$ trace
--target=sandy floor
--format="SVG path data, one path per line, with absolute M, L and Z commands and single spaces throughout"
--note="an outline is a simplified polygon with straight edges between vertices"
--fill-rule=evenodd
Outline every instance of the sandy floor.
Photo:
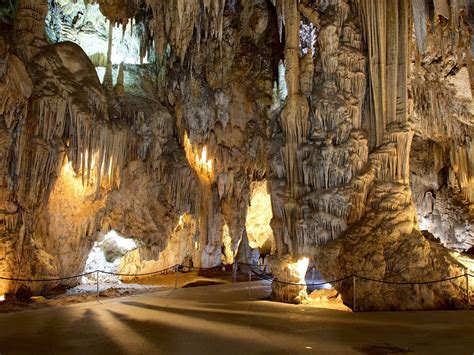
M 97 289 L 96 285 L 81 285 L 68 290 L 63 294 L 45 297 L 33 297 L 28 301 L 10 301 L 0 302 L 0 314 L 14 312 L 61 306 L 71 304 L 89 302 L 97 299 Z M 155 292 L 166 288 L 162 287 L 133 284 L 101 284 L 99 290 L 100 298 L 120 297 Z
M 174 289 L 175 287 L 182 288 L 211 285 L 230 283 L 232 282 L 232 274 L 229 270 L 225 271 L 217 268 L 216 269 L 203 271 L 181 272 L 177 275 L 173 272 L 168 274 L 143 277 L 139 277 L 127 278 L 120 283 L 108 283 L 100 282 L 99 289 L 100 298 L 123 297 L 160 291 L 161 290 Z M 6 313 L 38 309 L 93 301 L 97 299 L 97 284 L 83 284 L 67 290 L 61 294 L 56 294 L 45 297 L 34 297 L 28 301 L 12 301 L 0 302 L 0 313 Z M 248 275 L 237 274 L 236 282 L 248 281 Z
M 269 283 L 262 281 L 251 283 L 250 298 L 247 283 L 226 284 L 213 286 L 171 289 L 150 294 L 103 300 L 100 304 L 94 302 L 0 315 L 0 353 L 43 353 L 176 354 L 256 354 L 260 353 L 283 354 L 312 353 L 357 354 L 419 353 L 434 354 L 472 354 L 474 350 L 474 312 L 458 311 L 355 313 L 322 308 L 311 305 L 298 306 L 265 301 L 270 291 Z
M 116 298 L 149 293 L 177 288 L 182 288 L 226 284 L 234 282 L 231 268 L 223 269 L 218 267 L 213 269 L 196 271 L 189 271 L 185 269 L 177 274 L 173 270 L 168 274 L 147 276 L 124 278 L 121 283 L 107 283 L 101 282 L 99 286 L 100 299 L 115 297 Z M 89 284 L 83 284 L 67 290 L 63 293 L 56 294 L 45 297 L 34 297 L 28 301 L 16 301 L 0 302 L 0 313 L 6 313 L 54 307 L 93 301 L 97 299 L 97 285 L 93 283 Z M 351 311 L 342 304 L 340 297 L 334 297 L 334 291 L 319 290 L 310 294 L 309 304 L 320 306 L 330 309 L 346 311 Z M 248 284 L 249 277 L 247 271 L 240 270 L 236 275 L 235 281 Z M 313 282 L 321 282 L 322 280 L 311 278 L 311 273 L 308 273 L 306 282 L 309 284 Z M 252 274 L 252 280 L 256 280 L 256 276 Z M 308 287 L 308 292 L 310 293 L 314 290 Z

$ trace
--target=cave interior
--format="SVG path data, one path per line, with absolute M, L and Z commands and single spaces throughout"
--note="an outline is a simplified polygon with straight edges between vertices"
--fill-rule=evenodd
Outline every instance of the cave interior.
M 466 278 L 456 276 L 474 273 L 474 41 L 474 2 L 464 0 L 10 0 L 0 2 L 0 277 L 0 295 L 42 296 L 54 289 L 68 289 L 83 283 L 95 283 L 94 275 L 47 282 L 27 281 L 33 279 L 59 279 L 99 270 L 128 275 L 153 272 L 178 265 L 205 269 L 255 265 L 260 273 L 272 276 L 271 299 L 288 303 L 306 303 L 310 293 L 307 274 L 315 269 L 319 280 L 337 280 L 352 275 L 397 283 L 451 279 L 422 286 L 358 282 L 358 310 L 397 310 L 458 309 L 465 307 Z M 332 284 L 346 306 L 353 307 L 353 280 L 349 279 Z M 127 276 L 103 275 L 103 282 L 127 282 Z M 474 294 L 472 277 L 466 292 Z

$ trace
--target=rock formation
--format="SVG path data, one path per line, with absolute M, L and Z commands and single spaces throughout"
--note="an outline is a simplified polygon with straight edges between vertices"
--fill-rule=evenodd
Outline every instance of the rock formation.
M 0 180 L 0 276 L 19 278 L 59 277 L 82 273 L 93 244 L 110 230 L 134 240 L 138 248 L 124 253 L 119 270 L 125 273 L 148 272 L 184 262 L 206 268 L 237 261 L 256 262 L 259 253 L 274 275 L 272 298 L 297 303 L 306 299 L 305 272 L 313 264 L 327 280 L 353 275 L 395 282 L 438 280 L 463 274 L 471 265 L 455 253 L 473 247 L 474 171 L 472 5 L 465 0 L 176 0 L 84 0 L 19 0 L 1 7 L 0 48 Z M 356 308 L 363 310 L 450 308 L 464 307 L 465 278 L 421 286 L 384 284 L 358 278 Z M 0 281 L 0 293 L 15 292 L 22 287 L 40 293 L 59 285 L 73 286 L 79 279 L 45 283 Z M 354 305 L 352 279 L 333 284 L 349 306 Z

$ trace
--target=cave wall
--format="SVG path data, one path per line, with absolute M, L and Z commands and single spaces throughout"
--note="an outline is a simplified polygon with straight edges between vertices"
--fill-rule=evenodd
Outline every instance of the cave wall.
M 473 116 L 474 110 L 472 84 L 473 71 L 471 42 L 472 30 L 469 24 L 471 9 L 462 2 L 441 2 L 435 6 L 429 6 L 422 2 L 415 2 L 413 8 L 414 17 L 423 20 L 413 23 L 417 37 L 412 44 L 410 72 L 412 79 L 409 91 L 413 107 L 413 129 L 415 133 L 414 147 L 410 157 L 411 181 L 413 195 L 421 228 L 431 233 L 445 245 L 460 251 L 469 249 L 473 244 L 471 227 L 473 215 L 472 184 L 472 158 Z
M 183 58 L 188 50 L 174 52 L 165 59 L 163 51 L 158 63 L 146 68 L 130 65 L 111 66 L 112 32 L 109 25 L 108 41 L 109 49 L 105 58 L 89 52 L 89 59 L 80 47 L 70 42 L 48 44 L 44 32 L 44 17 L 48 21 L 47 34 L 60 29 L 56 37 L 47 40 L 71 40 L 81 44 L 80 36 L 88 35 L 104 39 L 104 27 L 90 28 L 97 11 L 91 11 L 81 20 L 82 4 L 49 2 L 50 12 L 46 17 L 47 2 L 36 3 L 20 2 L 13 28 L 5 32 L 5 37 L 20 30 L 28 31 L 30 41 L 4 51 L 19 68 L 11 69 L 12 80 L 6 80 L 5 94 L 19 96 L 5 99 L 5 122 L 17 131 L 4 141 L 10 153 L 4 158 L 10 185 L 5 187 L 6 201 L 13 201 L 10 210 L 21 209 L 22 224 L 9 216 L 5 217 L 11 232 L 2 244 L 5 256 L 11 254 L 12 258 L 2 258 L 2 267 L 9 276 L 50 277 L 70 275 L 83 270 L 88 251 L 100 233 L 112 229 L 140 241 L 143 246 L 134 269 L 140 271 L 149 260 L 160 266 L 174 258 L 173 263 L 184 262 L 170 256 L 168 241 L 188 240 L 186 250 L 182 254 L 183 259 L 192 255 L 195 265 L 212 266 L 233 261 L 245 226 L 251 178 L 264 175 L 263 139 L 272 90 L 272 48 L 257 48 L 273 34 L 267 30 L 267 4 L 249 2 L 236 9 L 230 4 L 213 15 L 222 19 L 218 32 L 198 43 L 190 44 L 188 59 Z M 192 155 L 206 146 L 211 161 L 217 162 L 207 174 L 202 173 L 194 159 L 187 159 L 184 137 L 188 132 Z M 100 11 L 112 21 L 125 26 L 123 14 L 113 3 L 100 5 Z M 186 232 L 176 233 L 180 219 L 189 213 Z M 38 21 L 30 28 L 21 24 L 24 18 L 32 14 Z M 102 66 L 106 63 L 103 83 L 98 79 L 95 68 Z M 6 290 L 14 291 L 19 287 L 4 283 Z M 147 11 L 155 11 L 156 4 L 151 4 Z M 37 293 L 42 288 L 28 284 Z M 190 23 L 178 21 L 184 29 Z M 168 4 L 174 16 L 180 15 Z M 253 66 L 259 70 L 249 70 L 248 65 Z M 13 53 L 21 55 L 23 60 L 18 59 Z M 142 33 L 145 42 L 148 34 Z
M 113 226 L 147 242 L 154 237 L 152 245 L 161 245 L 157 253 L 163 249 L 168 237 L 167 232 L 185 211 L 194 213 L 199 194 L 193 186 L 196 177 L 186 161 L 185 156 L 173 134 L 174 124 L 167 110 L 153 99 L 153 95 L 138 97 L 136 87 L 129 93 L 113 90 L 101 84 L 91 61 L 80 47 L 70 42 L 47 44 L 44 35 L 45 2 L 20 2 L 13 28 L 2 31 L 3 56 L 2 107 L 2 142 L 5 148 L 2 157 L 4 175 L 3 196 L 5 229 L 2 235 L 2 272 L 11 277 L 61 277 L 82 272 L 88 252 L 100 232 Z M 127 178 L 135 170 L 143 174 L 136 183 L 153 179 L 153 183 L 145 194 L 151 202 L 142 201 L 130 211 L 143 222 L 145 207 L 159 212 L 150 219 L 165 216 L 152 231 L 150 236 L 145 224 L 141 230 L 133 230 L 137 225 L 132 219 L 118 220 L 127 209 L 128 199 L 117 199 L 113 194 L 133 192 L 133 184 L 125 184 L 129 190 L 122 191 L 120 181 L 126 167 L 133 171 L 123 176 Z M 31 43 L 25 40 L 13 48 L 8 45 L 10 36 L 21 30 L 30 33 L 24 38 L 32 38 Z M 27 285 L 36 292 L 55 287 L 57 283 Z M 19 283 L 2 282 L 3 291 L 14 291 L 20 287 Z M 34 17 L 42 26 L 35 23 L 30 27 L 22 25 L 24 17 Z M 174 182 L 174 189 L 163 189 L 170 181 Z M 141 87 L 142 92 L 153 86 Z M 150 200 L 159 194 L 160 200 Z M 73 278 L 68 284 L 79 282 Z

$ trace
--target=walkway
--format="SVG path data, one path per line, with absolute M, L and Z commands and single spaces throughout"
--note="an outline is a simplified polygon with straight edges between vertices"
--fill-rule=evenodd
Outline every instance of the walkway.
M 0 354 L 19 353 L 45 353 L 170 354 L 175 353 L 194 354 L 313 353 L 336 353 L 340 354 L 357 353 L 378 354 L 396 352 L 470 354 L 474 353 L 474 312 L 458 311 L 373 313 L 354 313 L 316 308 L 312 306 L 298 306 L 275 303 L 256 299 L 269 295 L 268 282 L 252 282 L 252 301 L 248 301 L 247 284 L 243 283 L 181 289 L 125 298 L 103 300 L 101 304 L 90 303 L 0 315 Z

